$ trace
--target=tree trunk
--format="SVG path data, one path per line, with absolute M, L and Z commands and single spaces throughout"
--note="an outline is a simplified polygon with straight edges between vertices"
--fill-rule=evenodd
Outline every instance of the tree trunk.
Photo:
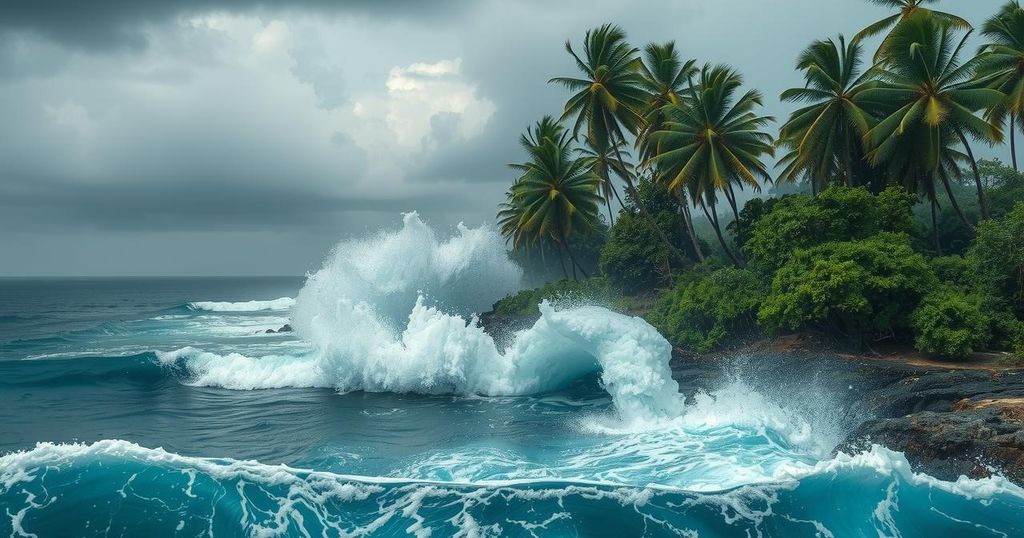
M 577 261 L 572 250 L 569 246 L 568 242 L 563 235 L 561 238 L 562 245 L 568 254 L 573 265 L 573 269 L 574 279 L 579 280 L 576 277 L 576 268 L 578 267 L 580 271 L 584 276 L 584 278 L 589 278 L 589 275 Z
M 564 256 L 562 250 L 562 246 L 560 243 L 558 248 L 559 254 L 559 260 L 564 277 L 567 281 L 569 279 L 569 275 L 564 262 Z
M 949 184 L 948 178 L 943 175 L 942 182 L 945 190 L 950 200 L 952 206 L 964 224 L 973 232 L 975 228 L 974 225 L 969 222 L 959 205 Z
M 675 193 L 680 204 L 682 212 L 684 229 L 692 244 L 696 257 L 702 264 L 705 260 L 700 244 L 695 232 L 689 207 L 688 202 L 680 189 L 675 189 Z
M 731 183 L 729 183 L 728 188 L 726 192 L 727 196 L 726 197 L 729 202 L 734 215 L 734 222 L 738 223 L 739 219 L 737 203 L 736 196 Z
M 709 215 L 707 204 L 702 199 L 701 206 L 705 214 L 712 225 L 716 233 L 716 235 L 723 249 L 734 264 L 738 267 L 740 267 L 740 263 L 728 247 L 721 232 L 714 203 L 711 204 L 711 211 Z
M 685 264 L 686 260 L 685 255 L 673 245 L 667 236 L 648 211 L 632 181 L 629 177 L 629 173 L 623 173 L 623 179 L 629 192 L 633 197 L 635 203 L 644 217 L 655 230 L 659 237 L 666 246 L 672 255 Z M 624 166 L 624 160 L 623 160 L 617 143 L 613 139 L 612 143 L 616 156 L 620 163 Z M 615 123 L 615 129 L 621 142 L 625 143 L 624 137 L 618 127 L 617 123 Z
M 1014 171 L 1019 171 L 1018 167 L 1016 151 L 1016 144 L 1015 135 L 1017 119 L 1015 113 L 1011 111 L 1009 114 L 1009 146 L 1012 168 L 1013 166 Z
M 955 129 L 965 149 L 971 164 L 975 180 L 981 213 L 981 219 L 985 220 L 990 218 L 987 199 L 983 188 L 977 163 L 968 140 L 960 129 Z
M 936 208 L 937 204 L 936 199 L 936 194 L 933 188 L 930 194 L 931 208 L 931 217 L 933 229 L 933 235 L 937 254 L 941 257 L 942 252 L 938 229 L 937 222 Z

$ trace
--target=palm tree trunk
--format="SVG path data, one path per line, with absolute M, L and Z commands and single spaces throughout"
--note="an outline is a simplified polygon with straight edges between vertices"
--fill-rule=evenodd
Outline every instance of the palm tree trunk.
M 574 279 L 579 280 L 576 277 L 576 268 L 578 267 L 580 271 L 584 276 L 584 278 L 589 278 L 589 275 L 577 261 L 572 250 L 569 246 L 567 241 L 563 235 L 560 239 L 563 246 L 570 258 L 573 268 Z
M 975 180 L 978 198 L 981 211 L 981 218 L 984 220 L 990 218 L 987 199 L 983 188 L 977 163 L 971 148 L 969 142 L 961 130 L 957 127 L 956 131 L 966 151 L 970 161 Z
M 739 219 L 738 210 L 736 199 L 736 196 L 731 183 L 727 184 L 727 199 L 729 202 L 734 215 L 734 221 L 738 223 Z
M 1015 139 L 1015 131 L 1016 115 L 1011 112 L 1010 117 L 1010 122 L 1009 126 L 1010 134 L 1010 148 L 1012 165 L 1015 171 L 1019 171 L 1018 168 Z
M 937 204 L 934 188 L 930 194 L 931 208 L 931 216 L 935 246 L 937 254 L 941 257 L 942 252 L 938 229 L 937 222 L 936 208 Z
M 702 199 L 701 206 L 709 221 L 711 222 L 717 237 L 723 249 L 734 264 L 738 267 L 740 267 L 740 263 L 728 247 L 721 232 L 714 203 L 711 204 L 711 210 L 709 214 L 707 205 Z
M 564 262 L 564 256 L 562 250 L 562 246 L 560 243 L 558 248 L 559 254 L 559 260 L 564 277 L 567 281 L 569 279 L 569 275 Z
M 947 177 L 943 176 L 942 181 L 945 190 L 950 200 L 952 206 L 964 224 L 973 232 L 975 228 L 974 225 L 969 222 L 959 205 L 953 193 Z
M 629 176 L 628 171 L 624 170 L 622 176 L 628 190 L 641 213 L 648 222 L 654 229 L 671 254 L 681 262 L 685 264 L 686 260 L 685 255 L 677 248 L 673 245 L 665 233 L 656 222 L 647 209 L 640 197 L 638 192 Z M 625 165 L 623 160 L 617 143 L 612 139 L 613 148 L 620 164 Z M 615 121 L 615 130 L 621 142 L 625 145 L 625 140 L 623 134 Z
M 688 203 L 680 189 L 675 189 L 675 193 L 681 206 L 682 212 L 684 229 L 690 240 L 694 249 L 695 254 L 698 260 L 703 263 L 705 259 L 693 226 L 692 217 Z

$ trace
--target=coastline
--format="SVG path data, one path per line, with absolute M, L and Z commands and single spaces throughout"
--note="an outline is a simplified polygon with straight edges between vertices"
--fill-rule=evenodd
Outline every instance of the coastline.
M 675 349 L 672 360 L 673 373 L 689 399 L 699 385 L 710 386 L 739 371 L 745 379 L 760 380 L 790 393 L 795 397 L 811 383 L 840 400 L 837 404 L 849 410 L 848 425 L 853 427 L 831 452 L 860 451 L 875 443 L 906 454 L 914 470 L 945 480 L 955 480 L 962 475 L 977 479 L 999 473 L 1019 485 L 1024 485 L 1024 368 L 997 365 L 990 354 L 976 354 L 971 360 L 960 362 L 938 361 L 910 348 L 889 347 L 872 353 L 838 350 L 803 334 L 761 339 L 730 350 L 706 354 L 694 354 Z

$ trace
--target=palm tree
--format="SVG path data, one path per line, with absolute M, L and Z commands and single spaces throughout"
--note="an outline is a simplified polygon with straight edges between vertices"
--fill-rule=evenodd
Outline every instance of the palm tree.
M 625 206 L 610 178 L 612 173 L 621 178 L 629 177 L 631 181 L 635 177 L 633 168 L 625 159 L 630 156 L 623 142 L 617 141 L 611 146 L 601 148 L 588 138 L 583 145 L 575 150 L 588 162 L 594 174 L 601 180 L 600 187 L 601 194 L 607 209 L 610 223 L 614 223 L 614 217 L 611 206 L 611 199 L 616 198 L 621 206 Z M 620 160 L 620 156 L 625 158 Z
M 898 10 L 896 14 L 885 18 L 870 25 L 857 34 L 854 38 L 855 42 L 887 32 L 918 13 L 925 13 L 929 14 L 942 24 L 959 29 L 967 30 L 972 28 L 971 24 L 963 18 L 946 12 L 931 10 L 922 6 L 935 3 L 939 0 L 868 0 L 869 2 Z M 893 45 L 890 34 L 881 43 L 875 55 L 876 62 L 888 55 Z
M 848 44 L 841 34 L 837 42 L 831 39 L 814 42 L 800 54 L 797 67 L 804 72 L 806 86 L 786 90 L 781 96 L 782 101 L 810 103 L 791 114 L 790 118 L 781 128 L 778 144 L 789 150 L 781 159 L 779 165 L 785 167 L 780 177 L 780 181 L 808 180 L 814 193 L 823 190 L 829 183 L 836 182 L 851 186 L 866 182 L 862 138 L 869 130 L 872 119 L 861 100 L 861 93 L 874 84 L 860 68 L 862 48 L 856 38 Z
M 647 99 L 638 51 L 627 43 L 625 33 L 617 26 L 607 24 L 586 33 L 583 42 L 582 57 L 575 52 L 570 41 L 565 46 L 584 78 L 562 77 L 552 78 L 549 82 L 558 83 L 575 92 L 566 103 L 562 119 L 575 117 L 573 130 L 575 137 L 586 127 L 585 141 L 597 155 L 614 152 L 616 164 L 610 168 L 614 171 L 624 171 L 630 169 L 619 149 L 626 144 L 623 129 L 635 135 L 640 132 L 645 122 L 643 112 Z M 655 230 L 670 252 L 680 260 L 686 259 L 657 225 L 638 195 L 631 174 L 625 173 L 620 176 L 644 217 Z M 606 184 L 605 195 L 615 189 L 606 170 L 600 179 Z
M 598 210 L 600 199 L 597 190 L 600 179 L 594 175 L 585 160 L 573 158 L 571 146 L 566 141 L 543 137 L 538 144 L 529 148 L 530 158 L 527 162 L 511 166 L 523 173 L 508 192 L 508 199 L 499 212 L 498 217 L 502 233 L 515 243 L 527 240 L 538 243 L 551 239 L 570 257 L 574 278 L 578 268 L 586 278 L 587 273 L 576 259 L 568 240 L 574 230 L 591 230 L 598 221 Z M 563 263 L 563 272 L 567 275 Z
M 1001 141 L 1002 134 L 999 126 L 976 115 L 979 110 L 995 107 L 1003 100 L 1003 93 L 983 86 L 992 83 L 990 79 L 972 79 L 979 62 L 975 57 L 960 65 L 958 58 L 970 34 L 966 32 L 960 40 L 956 40 L 951 27 L 923 10 L 905 19 L 889 36 L 893 53 L 885 63 L 875 68 L 875 74 L 879 79 L 878 86 L 862 91 L 861 99 L 885 111 L 884 118 L 865 136 L 871 147 L 867 156 L 873 165 L 882 165 L 899 153 L 912 155 L 921 169 L 918 175 L 933 177 L 946 160 L 946 153 L 953 144 L 948 138 L 954 137 L 961 145 L 973 169 L 982 218 L 988 218 L 988 207 L 974 155 L 967 136 L 989 143 Z M 970 225 L 960 211 L 964 224 Z
M 667 119 L 665 112 L 665 106 L 676 104 L 683 100 L 689 80 L 696 72 L 695 60 L 682 61 L 675 49 L 675 43 L 671 41 L 663 44 L 650 44 L 645 47 L 642 67 L 643 85 L 647 93 L 647 102 L 645 107 L 644 124 L 637 136 L 637 146 L 641 160 L 649 159 L 658 153 L 657 145 L 649 141 L 651 133 L 663 130 Z M 678 198 L 681 212 L 684 231 L 691 241 L 697 259 L 703 263 L 704 256 L 694 228 L 685 189 L 678 188 L 671 192 Z M 655 172 L 655 179 L 661 176 Z
M 762 130 L 774 119 L 754 112 L 763 104 L 762 95 L 754 89 L 736 97 L 743 83 L 741 75 L 729 67 L 706 65 L 700 70 L 698 84 L 690 84 L 686 101 L 666 106 L 665 112 L 668 117 L 663 130 L 651 133 L 650 140 L 659 150 L 645 165 L 654 165 L 671 190 L 686 188 L 695 204 L 699 204 L 714 228 L 720 243 L 734 263 L 740 266 L 740 261 L 727 245 L 722 234 L 716 206 L 718 192 L 722 191 L 737 214 L 733 183 L 759 190 L 761 182 L 770 182 L 771 178 L 761 158 L 766 155 L 775 155 L 772 136 Z
M 996 76 L 992 86 L 1004 93 L 1006 97 L 1000 105 L 989 110 L 989 119 L 1001 122 L 1004 117 L 1009 117 L 1010 153 L 1014 170 L 1018 169 L 1015 138 L 1016 130 L 1024 127 L 1024 10 L 1017 1 L 1011 1 L 1004 5 L 998 13 L 987 20 L 982 27 L 982 35 L 992 41 L 981 47 L 978 73 L 980 77 Z

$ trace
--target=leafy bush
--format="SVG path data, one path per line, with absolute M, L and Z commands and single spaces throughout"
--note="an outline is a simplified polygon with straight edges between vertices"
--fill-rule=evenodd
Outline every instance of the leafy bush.
M 797 249 L 805 249 L 828 242 L 860 240 L 884 232 L 910 233 L 914 227 L 911 208 L 915 198 L 901 189 L 890 187 L 877 196 L 863 188 L 831 187 L 817 196 L 797 195 L 780 198 L 752 226 L 745 224 L 737 228 L 737 239 L 743 243 L 743 249 L 754 266 L 770 274 L 784 264 Z M 752 211 L 755 215 L 760 209 Z
M 939 281 L 948 285 L 954 285 L 959 287 L 968 288 L 973 285 L 973 267 L 971 262 L 967 259 L 961 256 L 955 255 L 931 258 L 929 262 Z
M 606 276 L 617 289 L 627 294 L 637 294 L 670 285 L 672 275 L 690 267 L 697 258 L 692 242 L 684 228 L 678 202 L 662 185 L 654 182 L 649 178 L 643 178 L 637 184 L 638 194 L 657 225 L 675 248 L 681 251 L 688 260 L 680 260 L 670 252 L 657 230 L 646 217 L 641 214 L 632 196 L 626 195 L 626 207 L 622 209 L 609 232 L 607 241 L 600 254 L 599 264 L 602 275 Z M 708 252 L 707 244 L 700 240 L 702 251 Z
M 602 274 L 606 276 L 617 289 L 630 294 L 657 288 L 665 285 L 678 264 L 653 227 L 642 215 L 622 211 L 612 227 L 609 238 L 602 249 L 599 262 Z M 671 232 L 673 217 L 669 212 L 661 212 L 656 216 L 656 220 L 665 232 Z M 679 229 L 674 233 L 669 233 L 669 238 L 679 245 Z
M 988 294 L 1003 298 L 1014 312 L 1019 316 L 1024 313 L 1024 203 L 1018 203 L 1012 211 L 1002 219 L 979 222 L 975 243 L 968 253 L 968 258 L 973 265 L 977 285 Z
M 990 337 L 989 332 L 990 321 L 983 311 L 981 296 L 950 289 L 943 289 L 926 296 L 919 306 L 912 314 L 912 326 L 915 336 L 915 347 L 919 350 L 950 358 L 964 358 L 987 343 Z
M 527 289 L 505 297 L 496 302 L 493 307 L 494 312 L 501 315 L 529 317 L 539 314 L 538 306 L 542 301 L 547 300 L 553 303 L 579 303 L 586 302 L 612 305 L 620 298 L 612 289 L 606 278 L 596 277 L 580 281 L 564 280 L 549 283 L 537 288 Z
M 682 283 L 662 297 L 648 318 L 673 344 L 700 352 L 706 352 L 720 345 L 725 339 L 749 334 L 756 329 L 757 312 L 764 297 L 764 287 L 754 272 L 733 268 L 724 268 Z
M 855 340 L 861 340 L 871 335 L 892 334 L 908 327 L 910 314 L 923 296 L 937 285 L 937 280 L 924 257 L 912 250 L 908 236 L 904 234 L 884 233 L 859 241 L 834 242 L 807 249 L 798 249 L 774 276 L 770 293 L 759 310 L 759 319 L 768 329 L 777 331 L 816 327 L 828 329 Z

